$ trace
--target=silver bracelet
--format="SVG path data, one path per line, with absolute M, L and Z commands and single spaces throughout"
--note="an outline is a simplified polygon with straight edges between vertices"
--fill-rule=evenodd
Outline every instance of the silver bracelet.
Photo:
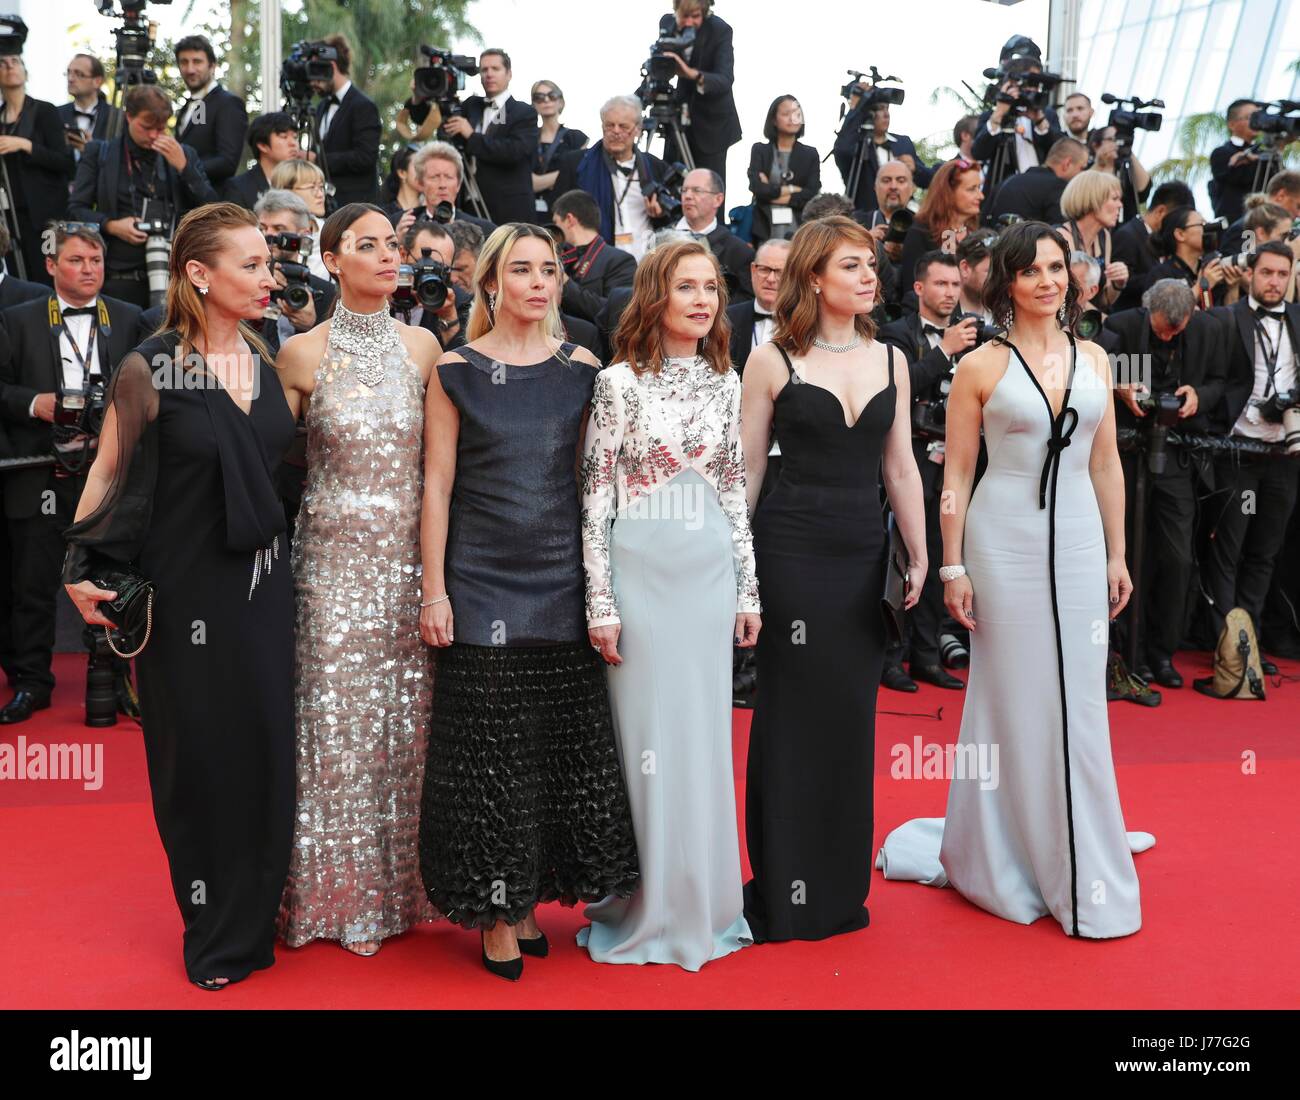
M 447 593 L 430 601 L 420 603 L 421 608 L 429 607 L 445 601 L 449 601 L 450 597 Z
M 965 566 L 958 564 L 957 565 L 941 566 L 938 571 L 939 579 L 944 583 L 954 580 L 966 574 Z

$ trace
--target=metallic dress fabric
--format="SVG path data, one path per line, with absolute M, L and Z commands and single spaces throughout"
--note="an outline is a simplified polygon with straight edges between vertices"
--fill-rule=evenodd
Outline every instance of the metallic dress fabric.
M 350 942 L 378 941 L 437 916 L 422 888 L 417 857 L 418 823 L 432 691 L 430 652 L 418 634 L 421 569 L 419 527 L 422 493 L 423 387 L 419 369 L 406 355 L 389 315 L 354 315 L 339 303 L 306 418 L 308 474 L 292 554 L 297 610 L 296 705 L 297 805 L 291 864 L 279 918 L 281 935 L 291 947 L 319 938 Z

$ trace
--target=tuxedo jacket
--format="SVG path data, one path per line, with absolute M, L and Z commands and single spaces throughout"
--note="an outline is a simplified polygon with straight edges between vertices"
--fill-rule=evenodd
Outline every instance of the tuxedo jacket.
M 118 128 L 113 123 L 123 112 L 109 103 L 105 95 L 101 90 L 98 94 L 98 103 L 90 134 L 91 140 L 103 140 L 116 135 Z M 75 125 L 76 111 L 75 102 L 71 101 L 58 106 L 57 110 L 62 127 Z M 121 125 L 125 127 L 124 117 Z
M 878 207 L 875 189 L 875 182 L 878 166 L 874 151 L 873 134 L 862 132 L 861 127 L 866 118 L 866 110 L 863 104 L 859 106 L 845 116 L 833 148 L 833 155 L 847 190 L 860 133 L 865 144 L 863 165 L 860 171 L 857 192 L 853 198 L 855 210 L 870 211 Z M 891 159 L 898 159 L 905 155 L 911 156 L 915 164 L 913 175 L 917 188 L 928 187 L 936 166 L 927 166 L 917 153 L 913 140 L 909 136 L 890 132 L 883 143 Z
M 1060 198 L 1068 182 L 1058 177 L 1048 166 L 1041 165 L 1009 177 L 999 187 L 990 210 L 992 218 L 1007 213 L 1017 214 L 1028 220 L 1042 221 L 1054 226 L 1063 224 L 1065 220 L 1060 208 Z
M 609 245 L 613 246 L 615 235 L 615 202 L 614 185 L 605 161 L 603 142 L 597 142 L 583 153 L 580 159 L 561 168 L 557 188 L 561 194 L 568 190 L 579 188 L 587 192 L 596 201 L 601 217 L 600 233 Z M 671 170 L 660 158 L 641 149 L 634 149 L 633 155 L 637 163 L 637 172 L 642 192 L 647 194 L 657 181 L 662 181 Z M 670 219 L 652 219 L 651 224 L 656 228 L 664 227 Z
M 1212 431 L 1216 412 L 1224 402 L 1226 382 L 1226 341 L 1222 323 L 1201 310 L 1194 310 L 1187 327 L 1181 335 L 1175 386 L 1190 385 L 1197 393 L 1198 413 L 1182 423 L 1188 432 Z M 1103 326 L 1118 338 L 1117 354 L 1124 357 L 1117 362 L 1117 369 L 1125 363 L 1143 364 L 1150 352 L 1152 340 L 1149 311 L 1142 307 L 1109 314 Z M 1118 397 L 1115 403 L 1118 428 L 1138 427 L 1138 421 Z M 1253 383 L 1253 364 L 1249 378 Z
M 689 125 L 685 132 L 689 144 L 694 149 L 709 153 L 723 152 L 741 139 L 742 131 L 733 93 L 734 73 L 733 30 L 729 24 L 716 15 L 708 15 L 697 29 L 688 64 L 701 73 L 704 91 L 678 74 L 676 100 L 689 106 Z
M 941 349 L 930 347 L 923 331 L 923 320 L 918 313 L 910 313 L 880 328 L 879 339 L 898 348 L 903 352 L 907 362 L 910 382 L 910 391 L 913 400 L 929 400 L 937 395 L 936 385 L 953 369 L 954 363 Z
M 10 274 L 6 273 L 3 279 L 0 279 L 0 311 L 23 302 L 38 298 L 48 298 L 50 291 L 48 286 L 19 279 Z
M 773 178 L 774 142 L 762 142 L 752 145 L 748 174 L 749 188 L 753 196 L 753 218 L 751 234 L 753 241 L 760 243 L 770 238 L 772 231 L 770 202 L 781 194 L 782 181 Z M 794 213 L 796 225 L 801 222 L 803 206 L 821 190 L 820 161 L 816 149 L 797 140 L 789 156 L 789 169 L 793 177 L 790 182 L 802 189 L 790 197 L 789 207 Z M 766 184 L 760 178 L 760 174 L 769 177 Z
M 562 305 L 565 312 L 594 323 L 596 322 L 611 290 L 616 287 L 632 286 L 637 266 L 634 256 L 607 243 L 596 256 L 584 275 L 580 278 L 572 274 L 566 279 L 562 295 Z
M 251 211 L 262 195 L 270 186 L 259 164 L 255 164 L 251 169 L 227 180 L 221 196 L 227 201 L 233 202 Z
M 731 361 L 737 372 L 743 376 L 743 370 L 751 353 L 754 349 L 753 338 L 753 330 L 755 322 L 755 300 L 752 299 L 733 303 L 727 307 L 727 313 L 731 326 L 730 345 L 729 349 Z
M 1160 260 L 1152 244 L 1151 234 L 1140 216 L 1123 223 L 1112 232 L 1112 260 L 1127 264 L 1130 277 L 1115 303 L 1116 312 L 1140 307 L 1142 295 L 1152 282 L 1151 273 Z
M 1246 406 L 1254 387 L 1255 375 L 1255 320 L 1251 312 L 1248 299 L 1243 297 L 1231 306 L 1212 308 L 1207 315 L 1218 323 L 1224 344 L 1223 359 L 1227 367 L 1222 396 L 1208 416 L 1211 430 L 1227 435 Z M 1300 354 L 1300 303 L 1284 303 L 1285 321 L 1293 354 Z
M 1009 151 L 999 174 L 993 179 L 993 162 L 997 154 L 1000 143 L 1013 141 L 1009 130 L 997 135 L 990 134 L 986 126 L 993 112 L 987 109 L 979 117 L 977 131 L 972 143 L 971 158 L 986 167 L 984 186 L 987 207 L 1003 182 L 1020 171 L 1014 151 Z M 1037 155 L 1039 165 L 1043 165 L 1051 146 L 1063 136 L 1056 112 L 1049 106 L 1044 112 L 1049 127 L 1046 134 L 1040 134 L 1033 130 L 1031 140 Z
M 219 190 L 243 166 L 245 140 L 248 123 L 244 101 L 217 83 L 199 103 L 184 126 L 176 131 L 177 140 L 194 148 L 201 159 L 204 171 L 212 185 Z M 188 99 L 177 114 L 178 125 L 193 99 Z
M 1246 195 L 1252 191 L 1258 166 L 1258 161 L 1248 161 L 1229 167 L 1231 157 L 1244 149 L 1230 140 L 1212 150 L 1210 157 L 1211 179 L 1208 190 L 1215 216 L 1227 217 L 1230 223 L 1244 215 L 1244 202 Z
M 12 456 L 43 455 L 53 452 L 52 425 L 28 414 L 31 403 L 38 394 L 63 392 L 63 374 L 58 332 L 50 326 L 49 305 L 54 296 L 47 291 L 46 295 L 12 306 L 0 313 L 0 415 L 6 425 Z M 107 341 L 108 355 L 98 355 L 99 367 L 108 381 L 120 360 L 145 338 L 140 328 L 140 310 L 137 306 L 102 296 L 107 307 L 111 330 Z M 38 514 L 41 493 L 53 475 L 51 468 L 41 468 L 13 471 L 6 475 L 5 506 L 8 518 L 25 518 Z M 96 347 L 102 350 L 104 334 L 100 329 Z
M 68 205 L 69 216 L 75 220 L 92 222 L 98 225 L 130 213 L 117 208 L 120 176 L 126 170 L 123 143 L 127 139 L 124 132 L 123 137 L 110 141 L 89 141 L 77 166 L 77 171 Z M 187 159 L 185 169 L 179 173 L 159 155 L 158 161 L 167 195 L 176 220 L 193 208 L 218 200 L 218 195 L 205 175 L 198 153 L 189 145 L 181 145 Z
M 374 102 L 352 84 L 342 98 L 324 138 L 319 139 L 323 163 L 329 180 L 335 187 L 335 201 L 339 207 L 354 202 L 378 203 L 379 194 L 378 161 L 382 129 L 379 112 Z M 321 123 L 328 108 L 328 98 L 322 98 L 315 107 L 315 126 L 318 137 Z
M 464 152 L 474 160 L 476 180 L 492 221 L 499 225 L 509 222 L 533 222 L 536 211 L 531 177 L 540 134 L 536 110 L 509 95 L 486 133 L 477 132 L 482 121 L 486 100 L 482 95 L 466 98 L 462 107 L 463 114 L 476 131 L 465 141 Z M 462 190 L 461 207 L 470 209 L 467 190 Z
M 755 253 L 753 247 L 742 241 L 725 226 L 720 216 L 718 224 L 707 237 L 710 248 L 722 267 L 725 275 L 733 276 L 735 285 L 731 292 L 732 301 L 753 298 L 752 276 L 750 269 Z

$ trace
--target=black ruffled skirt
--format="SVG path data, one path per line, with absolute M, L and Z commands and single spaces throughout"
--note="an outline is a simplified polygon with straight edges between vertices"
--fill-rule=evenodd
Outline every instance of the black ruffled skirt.
M 488 647 L 458 644 L 436 651 L 432 721 L 424 779 L 419 840 L 421 873 L 430 901 L 450 920 L 469 928 L 522 921 L 535 904 L 557 900 L 569 906 L 613 895 L 628 897 L 637 888 L 639 875 L 635 840 L 625 785 L 615 741 L 604 669 L 598 654 L 586 642 L 542 647 Z

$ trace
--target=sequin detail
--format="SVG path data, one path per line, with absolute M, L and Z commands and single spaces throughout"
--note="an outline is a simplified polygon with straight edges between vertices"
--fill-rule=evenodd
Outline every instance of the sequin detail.
M 418 634 L 421 571 L 419 529 L 422 489 L 423 385 L 418 367 L 399 348 L 382 351 L 382 379 L 373 387 L 354 368 L 357 353 L 331 343 L 316 373 L 315 389 L 306 413 L 308 474 L 291 553 L 297 608 L 296 693 L 296 763 L 298 794 L 291 864 L 280 913 L 280 932 L 291 947 L 322 937 L 342 942 L 379 941 L 435 916 L 420 882 L 417 849 L 419 812 L 432 692 L 430 653 Z

